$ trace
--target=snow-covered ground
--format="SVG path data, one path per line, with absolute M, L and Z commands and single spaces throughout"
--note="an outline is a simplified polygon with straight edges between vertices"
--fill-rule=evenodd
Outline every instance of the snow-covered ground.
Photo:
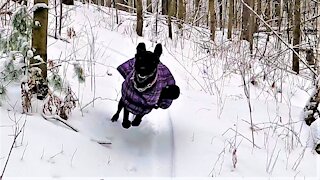
M 207 56 L 205 52 L 195 52 L 193 42 L 186 40 L 182 41 L 160 40 L 164 47 L 164 52 L 160 59 L 171 71 L 181 89 L 181 95 L 168 110 L 154 110 L 144 118 L 140 126 L 123 129 L 121 125 L 122 112 L 118 122 L 113 123 L 109 120 L 116 111 L 123 79 L 115 68 L 120 64 L 134 56 L 136 47 L 139 42 L 145 42 L 148 50 L 153 50 L 155 43 L 151 41 L 152 17 L 146 20 L 145 38 L 137 37 L 134 32 L 134 16 L 126 15 L 120 16 L 121 26 L 112 23 L 115 17 L 109 15 L 114 12 L 106 7 L 102 9 L 77 3 L 76 6 L 68 7 L 67 24 L 75 29 L 76 37 L 69 39 L 69 43 L 51 38 L 48 39 L 48 59 L 62 61 L 60 72 L 78 96 L 80 104 L 73 112 L 68 122 L 79 130 L 78 134 L 57 121 L 43 119 L 38 110 L 34 110 L 33 115 L 21 114 L 20 83 L 12 83 L 8 89 L 8 101 L 4 102 L 0 110 L 0 136 L 1 140 L 0 159 L 0 170 L 3 169 L 13 141 L 14 128 L 23 129 L 8 162 L 4 178 L 68 178 L 119 177 L 220 177 L 232 179 L 236 177 L 254 178 L 273 177 L 283 178 L 288 177 L 316 178 L 320 176 L 319 157 L 313 150 L 313 145 L 308 127 L 302 120 L 302 110 L 309 97 L 308 92 L 301 89 L 299 84 L 307 85 L 311 83 L 291 75 L 282 88 L 283 99 L 282 103 L 275 103 L 274 89 L 266 90 L 259 86 L 250 85 L 253 121 L 256 126 L 254 133 L 255 148 L 253 148 L 248 104 L 243 91 L 243 83 L 240 76 L 231 73 L 217 88 L 221 90 L 220 95 L 213 90 L 213 94 L 204 92 L 205 82 L 200 73 L 202 65 L 196 60 Z M 87 77 L 85 83 L 80 84 L 75 77 L 72 63 L 77 61 L 84 67 Z M 89 139 L 110 139 L 113 145 L 101 145 Z M 214 60 L 218 69 L 226 57 Z M 51 15 L 50 22 L 55 21 Z M 233 166 L 236 157 L 237 163 Z

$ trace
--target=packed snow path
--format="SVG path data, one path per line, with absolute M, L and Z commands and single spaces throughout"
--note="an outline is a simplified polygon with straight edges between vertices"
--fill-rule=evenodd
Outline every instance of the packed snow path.
M 171 120 L 169 112 L 160 109 L 153 111 L 144 117 L 142 122 L 139 127 L 131 127 L 128 129 L 124 129 L 121 124 L 122 122 L 122 114 L 121 112 L 118 122 L 112 122 L 110 120 L 113 114 L 108 114 L 102 118 L 92 117 L 101 115 L 99 112 L 95 113 L 91 112 L 89 116 L 74 118 L 69 122 L 83 134 L 89 137 L 101 139 L 106 138 L 112 140 L 112 145 L 104 145 L 105 147 L 110 149 L 112 156 L 122 157 L 121 158 L 123 162 L 113 162 L 120 164 L 126 170 L 128 174 L 119 174 L 116 176 L 161 176 L 170 177 L 174 176 L 174 134 Z M 91 110 L 95 111 L 97 110 L 93 109 Z M 129 118 L 133 118 L 131 115 Z

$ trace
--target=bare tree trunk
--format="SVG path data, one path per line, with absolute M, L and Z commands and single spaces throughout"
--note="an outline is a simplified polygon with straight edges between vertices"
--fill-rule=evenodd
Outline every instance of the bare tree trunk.
M 172 17 L 177 17 L 177 0 L 170 0 L 170 1 L 172 4 Z
M 162 3 L 162 15 L 168 15 L 168 9 L 169 6 L 168 2 L 169 4 L 168 0 L 163 0 L 161 1 Z
M 300 7 L 300 0 L 295 0 L 294 7 L 294 21 L 293 38 L 293 42 L 294 50 L 299 53 L 299 47 L 297 47 L 300 43 L 300 24 L 301 20 Z M 299 58 L 294 53 L 293 57 L 292 66 L 292 70 L 299 74 Z
M 250 50 L 252 50 L 253 44 L 253 16 L 250 10 L 244 5 L 243 4 L 242 19 L 242 26 L 241 39 L 246 40 L 250 43 Z M 245 3 L 252 8 L 253 7 L 252 2 L 252 0 L 244 0 Z
M 105 6 L 110 7 L 111 7 L 111 3 L 112 5 L 111 1 L 113 0 L 105 0 Z
M 216 22 L 216 16 L 215 7 L 214 0 L 209 0 L 209 6 L 210 22 L 210 26 L 211 36 L 211 40 L 214 41 L 215 39 Z
M 288 42 L 290 45 L 292 41 L 291 38 L 291 32 L 290 27 L 292 24 L 293 20 L 292 15 L 293 17 L 292 8 L 292 3 L 291 5 L 290 0 L 286 0 L 286 4 L 287 18 L 287 32 Z
M 227 38 L 230 39 L 232 38 L 232 30 L 233 26 L 234 14 L 234 0 L 229 0 L 229 10 L 228 14 L 229 12 L 228 23 L 228 31 Z
M 200 6 L 199 7 L 200 4 L 200 0 L 194 0 L 194 6 L 195 12 Z
M 266 0 L 265 8 L 265 12 L 266 20 L 270 20 L 271 18 L 271 0 Z
M 261 16 L 262 12 L 262 7 L 261 0 L 257 0 L 257 14 Z M 256 18 L 256 24 L 255 22 L 254 32 L 258 32 L 259 31 L 260 19 L 258 18 Z
M 171 17 L 173 13 L 173 11 L 174 5 L 172 5 L 176 2 L 172 1 L 168 1 L 170 2 L 169 6 L 168 19 L 168 28 L 169 38 L 172 39 L 172 24 Z
M 48 8 L 50 7 L 45 7 L 42 5 L 33 10 L 34 14 L 33 13 L 34 18 L 32 30 L 32 48 L 35 49 L 35 54 L 34 52 L 35 57 L 40 56 L 42 60 L 40 60 L 37 58 L 33 58 L 30 60 L 30 64 L 41 69 L 41 78 L 37 80 L 39 84 L 35 85 L 37 86 L 36 90 L 37 96 L 38 99 L 42 100 L 46 97 L 48 92 L 47 77 L 47 40 L 48 18 Z M 35 7 L 39 4 L 44 4 L 48 6 L 48 0 L 34 0 Z
M 152 13 L 152 0 L 147 0 L 147 11 L 151 13 Z
M 223 20 L 223 11 L 222 0 L 218 0 L 219 14 L 219 26 L 221 31 L 223 28 L 223 22 L 222 24 Z
M 318 30 L 317 33 L 317 41 L 318 39 L 317 43 L 316 60 L 316 66 L 318 76 L 320 73 L 320 18 L 317 18 L 317 20 L 316 25 Z M 319 17 L 320 15 L 320 3 L 317 3 L 317 13 Z
M 235 26 L 237 30 L 240 29 L 240 24 L 238 16 L 238 14 L 240 11 L 239 4 L 239 0 L 234 0 L 234 5 L 235 7 L 233 12 L 235 21 Z
M 143 20 L 142 11 L 143 7 L 142 4 L 142 0 L 136 0 L 137 14 L 137 25 L 136 29 L 137 35 L 142 36 L 143 28 Z
M 275 17 L 276 15 L 275 20 L 277 27 L 280 27 L 281 25 L 281 17 L 282 19 L 281 14 L 281 2 L 282 1 L 278 0 L 273 1 L 275 2 L 275 13 L 276 11 Z
M 196 21 L 195 25 L 198 26 L 199 26 L 199 21 L 196 19 L 198 19 L 200 12 L 200 0 L 194 0 L 194 7 L 195 11 L 194 14 L 194 18 L 193 19 L 198 21 Z
M 32 31 L 32 47 L 36 50 L 35 55 L 40 55 L 40 56 L 43 60 L 45 63 L 40 64 L 39 67 L 42 71 L 41 74 L 43 79 L 46 80 L 47 78 L 47 63 L 46 65 L 47 59 L 47 38 L 48 18 L 48 8 L 45 8 L 39 7 L 34 10 L 34 25 Z M 34 1 L 35 5 L 36 5 L 40 3 L 44 3 L 48 6 L 48 0 L 36 0 Z M 31 62 L 31 64 L 38 63 L 38 60 L 34 59 Z
M 134 7 L 134 3 L 132 2 L 135 0 L 127 0 L 127 3 L 129 7 Z M 132 12 L 132 9 L 130 8 L 128 8 L 128 12 Z
M 156 27 L 155 32 L 156 41 L 157 41 L 158 33 L 158 20 L 159 6 L 159 0 L 156 0 L 156 25 L 155 29 Z
M 62 3 L 66 5 L 74 5 L 74 0 L 62 0 Z
M 178 20 L 179 18 L 178 28 L 181 29 L 184 21 L 185 11 L 184 0 L 178 0 L 179 4 L 178 5 Z
M 113 7 L 115 8 L 116 14 L 116 24 L 119 24 L 118 9 L 117 7 L 116 9 L 116 4 L 115 0 L 112 0 Z
M 59 22 L 59 31 L 58 32 L 60 37 L 61 37 L 62 23 L 62 11 L 63 7 L 62 9 L 63 4 L 62 6 L 62 0 L 60 0 L 60 6 L 59 4 L 60 9 Z
M 114 0 L 112 1 L 116 1 L 116 7 L 118 10 L 127 11 L 128 11 L 128 8 L 120 5 L 118 4 L 128 5 L 125 0 Z
M 58 6 L 57 8 L 58 4 L 57 6 L 57 0 L 54 0 L 54 4 L 55 14 L 55 27 L 54 34 L 54 38 L 57 39 L 58 31 L 58 14 L 57 10 Z

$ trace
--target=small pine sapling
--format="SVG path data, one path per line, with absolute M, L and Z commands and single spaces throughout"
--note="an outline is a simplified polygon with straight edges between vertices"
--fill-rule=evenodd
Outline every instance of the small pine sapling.
M 77 77 L 79 82 L 81 83 L 85 81 L 85 77 L 83 68 L 77 63 L 72 64 L 74 65 L 74 70 L 75 74 Z
M 62 66 L 58 64 L 57 64 L 51 60 L 48 60 L 48 69 L 50 73 L 48 80 L 49 84 L 50 85 L 52 86 L 54 90 L 59 90 L 59 91 L 63 89 L 63 83 L 62 83 L 63 81 L 60 75 L 59 74 L 59 66 Z

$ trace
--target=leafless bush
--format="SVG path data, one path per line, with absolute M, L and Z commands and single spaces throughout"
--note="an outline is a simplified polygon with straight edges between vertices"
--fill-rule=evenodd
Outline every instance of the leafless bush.
M 10 159 L 11 154 L 14 148 L 17 147 L 17 140 L 18 138 L 24 130 L 25 129 L 26 121 L 27 123 L 26 118 L 24 121 L 21 127 L 20 125 L 20 121 L 23 116 L 22 116 L 18 119 L 17 119 L 15 114 L 14 113 L 14 117 L 9 116 L 10 120 L 14 123 L 13 130 L 13 141 L 10 148 L 4 167 L 1 174 L 0 179 L 2 179 L 4 175 L 5 171 Z M 25 118 L 27 117 L 25 116 L 24 116 Z

